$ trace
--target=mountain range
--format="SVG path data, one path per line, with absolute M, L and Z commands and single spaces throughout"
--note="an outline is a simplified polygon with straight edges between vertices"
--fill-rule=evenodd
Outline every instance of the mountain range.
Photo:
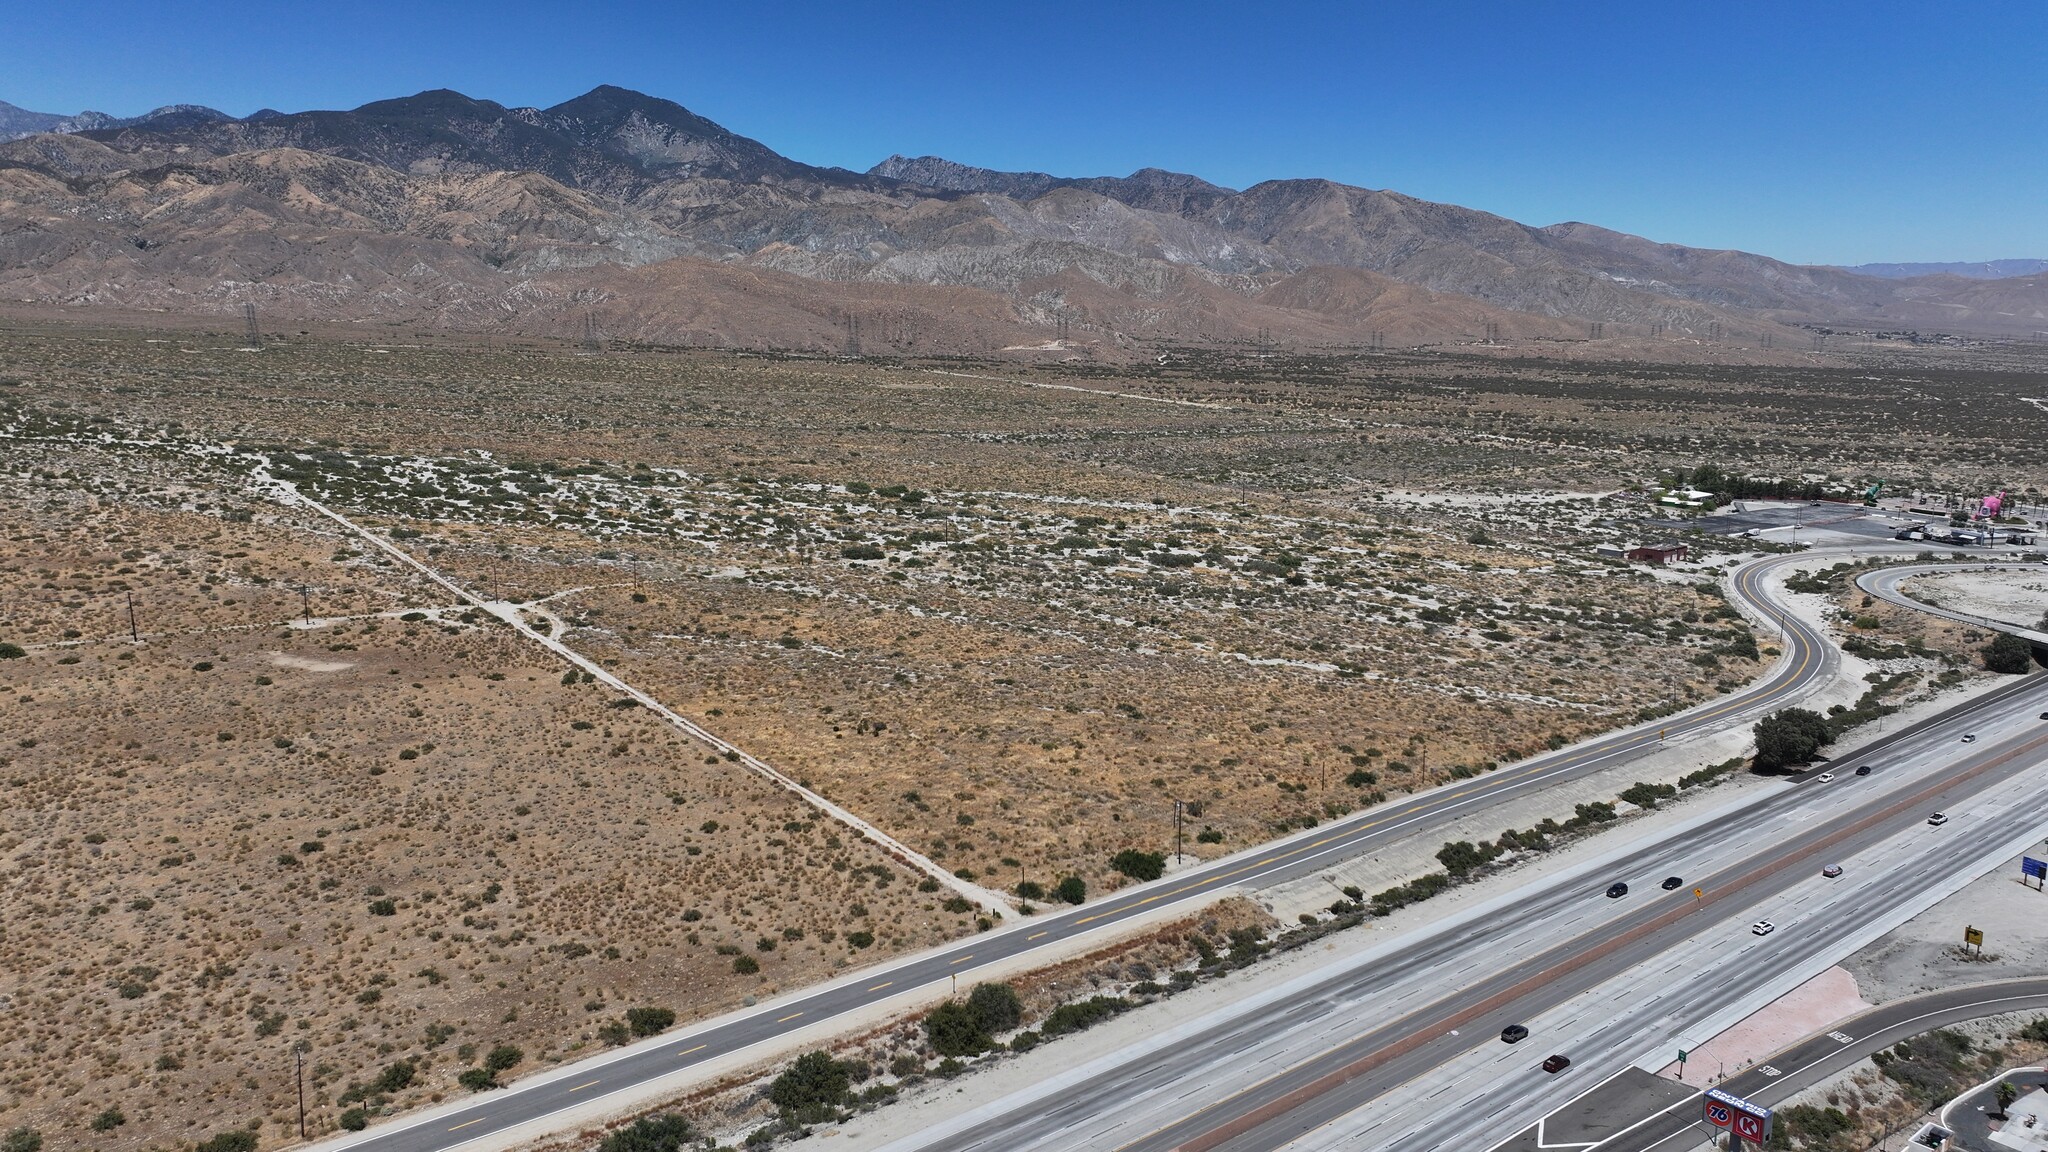
M 1805 347 L 1812 326 L 2026 335 L 2048 330 L 2048 278 L 2035 261 L 2004 278 L 1946 267 L 1802 267 L 1747 253 L 1666 245 L 1578 222 L 1536 228 L 1487 213 L 1324 180 L 1276 180 L 1239 190 L 1159 169 L 1088 179 L 974 168 L 936 157 L 890 157 L 864 173 L 802 164 L 668 101 L 608 85 L 551 108 L 506 107 L 443 89 L 346 110 L 232 115 L 178 104 L 130 119 L 49 116 L 1 104 L 0 193 L 0 299 L 224 314 L 253 301 L 274 317 L 426 323 L 464 329 L 576 335 L 589 315 L 608 336 L 668 343 L 933 352 L 1047 349 L 1064 354 L 1127 355 L 1162 344 L 1262 341 L 1303 345 L 1518 343 L 1673 356 Z

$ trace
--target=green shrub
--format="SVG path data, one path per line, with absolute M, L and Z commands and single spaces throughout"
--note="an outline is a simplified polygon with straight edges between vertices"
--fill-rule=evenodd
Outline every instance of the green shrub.
M 1755 730 L 1756 751 L 1755 764 L 1758 769 L 1768 771 L 1780 769 L 1790 765 L 1811 762 L 1821 748 L 1832 741 L 1833 734 L 1825 718 L 1807 709 L 1788 708 L 1767 716 L 1757 724 Z
M 90 1123 L 91 1130 L 98 1132 L 105 1132 L 110 1131 L 126 1123 L 126 1117 L 118 1107 L 110 1107 L 96 1115 Z
M 654 1035 L 666 1030 L 674 1024 L 676 1016 L 673 1010 L 659 1007 L 636 1007 L 626 1011 L 626 1021 L 636 1036 L 644 1037 Z
M 257 1146 L 258 1140 L 256 1133 L 248 1129 L 236 1129 L 220 1133 L 196 1145 L 195 1152 L 254 1152 Z
M 1052 1012 L 1041 1025 L 1040 1032 L 1047 1037 L 1058 1036 L 1082 1030 L 1111 1017 L 1134 1006 L 1132 1002 L 1120 997 L 1097 996 L 1084 1001 L 1061 1005 Z
M 1068 904 L 1078 905 L 1085 902 L 1087 890 L 1085 881 L 1080 876 L 1068 876 L 1059 881 L 1054 891 L 1057 898 Z
M 2009 633 L 2001 633 L 1980 651 L 1986 670 L 2004 674 L 2021 674 L 2031 670 L 2034 662 L 2031 645 L 2019 637 Z
M 20 645 L 10 642 L 0 642 L 0 659 L 18 659 L 23 658 L 28 654 Z M 33 1130 L 24 1128 L 15 1130 L 17 1132 L 32 1132 Z
M 981 1026 L 978 1016 L 967 1004 L 956 1001 L 948 1001 L 933 1009 L 924 1020 L 927 1037 L 934 1051 L 945 1057 L 972 1056 L 987 1050 L 991 1045 L 990 1038 Z
M 780 1108 L 792 1111 L 819 1105 L 836 1106 L 844 1100 L 851 1082 L 851 1070 L 847 1064 L 836 1060 L 824 1051 L 812 1051 L 801 1056 L 773 1082 L 769 1090 L 769 1099 Z
M 369 1114 L 362 1107 L 352 1107 L 341 1113 L 337 1121 L 339 1126 L 346 1131 L 361 1131 L 367 1128 L 369 1121 Z
M 1036 881 L 1025 880 L 1019 882 L 1015 890 L 1020 899 L 1027 900 L 1043 900 L 1046 895 L 1044 887 Z
M 482 1068 L 468 1068 L 458 1076 L 458 1084 L 467 1090 L 479 1092 L 500 1087 L 495 1077 L 489 1070 Z
M 396 1093 L 408 1087 L 415 1081 L 416 1067 L 411 1061 L 399 1061 L 386 1067 L 375 1084 L 376 1091 L 388 1094 Z
M 1008 983 L 984 982 L 974 986 L 967 999 L 967 1006 L 974 1016 L 981 1030 L 990 1035 L 1015 1029 L 1021 1021 L 1022 1009 L 1018 994 Z
M 1165 856 L 1160 853 L 1148 853 L 1133 849 L 1126 849 L 1116 854 L 1110 861 L 1111 867 L 1116 871 L 1134 880 L 1142 882 L 1156 880 L 1164 874 Z M 1076 904 L 1080 901 L 1069 901 Z
M 629 1126 L 612 1133 L 600 1145 L 598 1152 L 677 1152 L 697 1136 L 690 1122 L 684 1116 L 672 1115 L 642 1117 Z
M 758 973 L 760 969 L 760 964 L 753 957 L 745 955 L 735 956 L 732 962 L 732 969 L 736 974 L 745 975 L 752 975 Z
M 494 1074 L 508 1070 L 523 1061 L 524 1055 L 520 1049 L 511 1045 L 498 1045 L 487 1054 L 483 1062 L 483 1067 Z
M 1644 809 L 1655 809 L 1660 801 L 1676 795 L 1676 788 L 1670 785 L 1636 782 L 1620 793 L 1619 799 Z

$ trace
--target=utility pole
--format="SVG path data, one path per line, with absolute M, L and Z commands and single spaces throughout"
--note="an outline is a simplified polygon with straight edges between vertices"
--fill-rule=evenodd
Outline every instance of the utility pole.
M 139 644 L 139 632 L 135 610 L 134 599 L 132 592 L 126 592 L 127 609 L 131 630 L 131 641 Z
M 1182 844 L 1182 817 L 1185 804 L 1180 800 L 1175 798 L 1174 803 L 1175 833 L 1175 859 L 1177 864 L 1183 860 Z
M 312 621 L 310 614 L 310 594 L 308 586 L 302 584 L 300 589 L 302 596 L 302 615 L 306 623 L 310 625 Z
M 301 1140 L 307 1139 L 303 1073 L 305 1041 L 301 1040 L 293 1044 L 298 1103 L 298 1124 Z

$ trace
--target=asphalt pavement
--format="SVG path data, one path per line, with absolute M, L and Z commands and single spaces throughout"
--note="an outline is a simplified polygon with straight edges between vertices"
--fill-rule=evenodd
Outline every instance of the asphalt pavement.
M 1345 1117 L 1361 1105 L 1423 1076 L 1511 1022 L 1528 1019 L 1670 952 L 1722 903 L 1744 938 L 1751 905 L 1812 879 L 1823 855 L 1843 856 L 1923 821 L 1928 807 L 2023 770 L 2048 739 L 2026 723 L 2010 739 L 1998 736 L 1989 714 L 2033 716 L 2048 689 L 2032 681 L 1931 724 L 1924 724 L 1839 758 L 1841 763 L 1877 761 L 1874 776 L 1821 786 L 1810 778 L 1741 812 L 1739 826 L 1709 822 L 1602 863 L 1596 874 L 1571 874 L 1515 893 L 1513 900 L 1405 939 L 1399 948 L 1303 985 L 1203 1031 L 1183 1030 L 1126 1058 L 1078 1069 L 1044 1091 L 1020 1093 L 1013 1107 L 986 1105 L 966 1124 L 941 1125 L 890 1148 L 942 1150 L 1113 1147 L 1130 1150 L 1274 1148 Z M 1795 949 L 1811 952 L 1839 942 L 1870 918 L 1865 908 L 1824 933 L 1788 933 Z M 1910 906 L 1924 887 L 1874 868 L 1869 878 L 1892 906 Z M 1760 985 L 1739 971 L 1691 1009 L 1738 1004 Z M 1661 892 L 1655 882 L 1686 860 L 1686 885 L 1707 893 Z M 1612 878 L 1627 878 L 1638 895 L 1613 903 L 1599 895 Z M 1413 1134 L 1386 1147 L 1472 1147 Z M 1962 745 L 1958 731 L 1982 728 L 1985 741 Z M 1927 866 L 1954 868 L 1963 857 L 1942 853 Z M 1498 1097 L 1497 1081 L 1487 1074 L 1477 1082 Z M 1917 772 L 1894 766 L 1906 758 L 1923 762 Z M 1429 1086 L 1455 1086 L 1431 1076 Z
M 2025 1011 L 2048 1011 L 2048 977 L 1990 983 L 1943 991 L 1885 1004 L 1837 1024 L 1827 1032 L 1804 1039 L 1716 1085 L 1724 1091 L 1772 1108 L 1901 1040 L 1972 1019 Z M 1598 1152 L 1690 1152 L 1704 1144 L 1710 1131 L 1701 1121 L 1701 1101 L 1693 1094 L 1595 1146 Z

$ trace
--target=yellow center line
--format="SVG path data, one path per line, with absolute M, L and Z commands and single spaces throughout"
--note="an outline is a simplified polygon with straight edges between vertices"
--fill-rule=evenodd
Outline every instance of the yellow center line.
M 784 1023 L 802 1016 L 804 1013 L 800 1011 L 778 1019 L 775 1023 Z
M 700 1044 L 693 1047 L 679 1051 L 676 1055 L 688 1055 L 706 1048 L 708 1044 Z
M 572 1093 L 597 1084 L 601 1081 L 598 1080 L 592 1080 L 567 1090 Z
M 1026 937 L 1027 941 L 1039 939 L 1049 934 L 1049 930 L 1044 930 Z
M 972 953 L 955 959 L 948 963 L 952 965 L 963 963 L 973 958 Z
M 871 992 L 883 989 L 893 985 L 893 981 L 886 981 L 877 985 L 871 987 L 867 990 Z
M 451 1131 L 459 1130 L 475 1124 L 483 1122 L 484 1117 L 479 1117 L 447 1129 Z

